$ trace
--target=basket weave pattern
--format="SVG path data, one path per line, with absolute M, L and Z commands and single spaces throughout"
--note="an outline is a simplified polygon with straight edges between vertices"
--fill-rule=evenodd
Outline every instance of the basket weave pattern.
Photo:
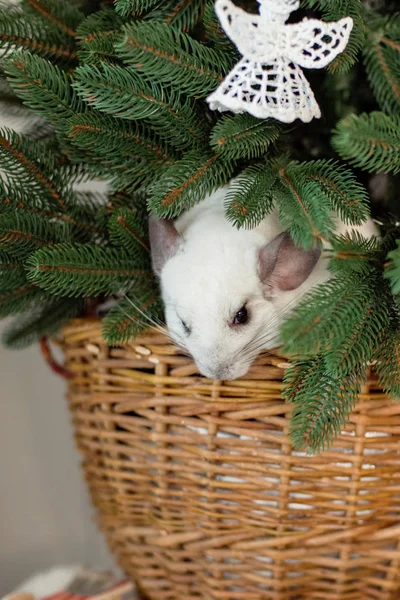
M 396 600 L 400 599 L 400 404 L 394 404 L 379 390 L 373 374 L 364 388 L 350 423 L 331 450 L 311 457 L 293 451 L 288 436 L 290 408 L 280 397 L 285 360 L 277 356 L 262 355 L 246 379 L 223 383 L 201 378 L 189 358 L 181 355 L 162 334 L 150 333 L 121 348 L 109 349 L 101 338 L 99 320 L 76 320 L 63 330 L 62 342 L 67 368 L 75 373 L 68 392 L 78 446 L 84 457 L 84 470 L 101 527 L 120 564 L 150 600 Z

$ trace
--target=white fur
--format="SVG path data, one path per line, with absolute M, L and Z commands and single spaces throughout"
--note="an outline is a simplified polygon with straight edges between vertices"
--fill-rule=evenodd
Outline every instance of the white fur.
M 181 216 L 174 224 L 183 239 L 177 253 L 167 261 L 161 273 L 161 287 L 166 310 L 167 325 L 172 336 L 177 342 L 185 346 L 193 357 L 201 373 L 208 377 L 218 379 L 233 379 L 245 375 L 261 349 L 257 346 L 252 353 L 249 348 L 256 337 L 262 339 L 262 349 L 277 347 L 279 342 L 278 333 L 284 317 L 311 287 L 328 279 L 327 258 L 322 255 L 309 278 L 296 290 L 288 292 L 279 292 L 270 300 L 265 299 L 265 288 L 258 275 L 258 251 L 283 231 L 275 211 L 266 217 L 258 227 L 251 230 L 237 229 L 227 221 L 224 212 L 224 200 L 228 187 L 227 185 Z M 250 319 L 247 325 L 231 328 L 232 318 L 246 301 L 250 314 Z M 378 234 L 373 221 L 369 221 L 360 227 L 348 227 L 338 224 L 338 232 L 342 233 L 350 229 L 356 229 L 367 238 Z M 185 333 L 181 319 L 191 328 L 190 336 Z

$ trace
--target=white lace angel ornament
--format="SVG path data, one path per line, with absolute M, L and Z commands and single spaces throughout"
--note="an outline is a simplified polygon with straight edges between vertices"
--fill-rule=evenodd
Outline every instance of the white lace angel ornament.
M 305 19 L 299 23 L 285 24 L 291 12 L 299 8 L 300 0 L 257 0 L 260 5 L 259 15 L 250 14 L 233 4 L 232 0 L 217 0 L 215 10 L 225 32 L 236 45 L 243 57 L 225 79 L 216 91 L 206 99 L 211 109 L 222 111 L 230 110 L 236 113 L 247 112 L 259 118 L 272 117 L 286 123 L 292 122 L 297 118 L 309 123 L 314 117 L 319 118 L 321 113 L 311 88 L 300 67 L 309 68 L 323 68 L 346 48 L 353 25 L 352 17 L 344 18 L 336 22 L 325 22 L 315 19 Z

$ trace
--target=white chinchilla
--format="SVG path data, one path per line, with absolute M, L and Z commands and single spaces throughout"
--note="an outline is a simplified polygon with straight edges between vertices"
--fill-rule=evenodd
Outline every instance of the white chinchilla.
M 149 229 L 154 272 L 159 276 L 165 308 L 166 323 L 172 338 L 189 352 L 195 361 L 201 374 L 212 379 L 229 380 L 245 375 L 254 360 L 263 349 L 270 349 L 279 345 L 279 329 L 285 317 L 313 285 L 321 283 L 330 277 L 327 259 L 318 249 L 306 251 L 295 247 L 288 233 L 283 232 L 276 211 L 272 212 L 255 229 L 236 229 L 225 217 L 224 201 L 229 186 L 225 186 L 179 217 L 175 222 L 150 216 Z M 365 238 L 379 234 L 371 219 L 361 226 L 346 226 L 339 222 L 337 233 L 358 230 Z

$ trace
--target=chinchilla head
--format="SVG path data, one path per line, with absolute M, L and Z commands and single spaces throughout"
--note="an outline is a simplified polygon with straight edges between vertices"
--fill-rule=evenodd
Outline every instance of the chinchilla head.
M 153 268 L 160 280 L 167 326 L 171 337 L 191 354 L 201 374 L 210 378 L 222 380 L 234 379 L 246 374 L 253 361 L 263 349 L 277 346 L 279 329 L 286 307 L 291 307 L 299 297 L 299 289 L 308 289 L 303 285 L 319 260 L 321 250 L 315 249 L 305 251 L 296 247 L 288 233 L 281 233 L 267 243 L 257 231 L 238 230 L 225 220 L 208 221 L 203 231 L 199 225 L 192 233 L 190 229 L 181 235 L 172 221 L 160 219 L 150 216 L 149 229 L 152 252 Z

